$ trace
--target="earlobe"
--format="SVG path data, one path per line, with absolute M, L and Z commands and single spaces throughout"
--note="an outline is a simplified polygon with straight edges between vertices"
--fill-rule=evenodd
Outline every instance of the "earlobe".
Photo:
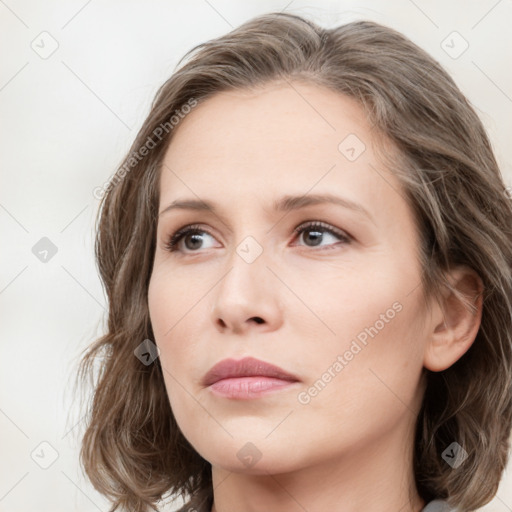
M 424 367 L 432 371 L 437 372 L 448 368 L 464 355 L 474 342 L 480 326 L 483 306 L 483 295 L 484 287 L 480 276 L 472 269 L 466 266 L 460 266 L 450 272 L 448 278 L 456 293 L 447 288 L 444 292 L 441 303 L 435 302 L 428 327 L 429 331 L 424 357 Z

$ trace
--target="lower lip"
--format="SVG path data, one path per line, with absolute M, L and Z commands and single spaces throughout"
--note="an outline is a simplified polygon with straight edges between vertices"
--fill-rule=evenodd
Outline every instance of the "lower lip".
M 265 394 L 283 389 L 297 382 L 286 381 L 281 379 L 261 376 L 254 376 L 252 377 L 230 378 L 220 380 L 209 386 L 214 393 L 227 398 L 240 399 L 245 399 L 245 400 L 257 398 Z

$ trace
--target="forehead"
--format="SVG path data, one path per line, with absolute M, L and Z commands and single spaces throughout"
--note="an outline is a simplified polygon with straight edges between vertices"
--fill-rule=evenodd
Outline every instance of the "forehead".
M 378 217 L 385 210 L 391 217 L 407 214 L 407 206 L 399 193 L 400 186 L 395 177 L 383 169 L 373 150 L 375 140 L 361 107 L 356 101 L 330 89 L 300 82 L 268 84 L 255 90 L 224 91 L 216 94 L 194 108 L 177 126 L 163 161 L 161 177 L 161 206 L 183 197 L 210 198 L 234 208 L 245 207 L 257 197 L 270 202 L 284 194 L 337 193 L 363 204 Z
M 367 123 L 361 108 L 354 100 L 323 87 L 301 83 L 278 83 L 263 86 L 251 91 L 245 90 L 225 91 L 216 94 L 193 109 L 177 127 L 167 153 L 168 159 L 185 166 L 187 159 L 208 160 L 213 164 L 229 160 L 249 164 L 248 159 L 256 163 L 266 162 L 268 169 L 270 162 L 263 149 L 281 162 L 294 162 L 300 159 L 306 164 L 310 163 L 318 166 L 327 161 L 337 161 L 341 155 L 338 146 L 347 135 L 352 134 L 368 145 L 370 143 Z

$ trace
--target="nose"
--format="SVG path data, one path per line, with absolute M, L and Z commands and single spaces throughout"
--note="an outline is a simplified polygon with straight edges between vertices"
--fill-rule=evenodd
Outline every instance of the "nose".
M 211 310 L 212 320 L 217 330 L 222 333 L 245 334 L 252 329 L 261 332 L 269 332 L 277 329 L 282 325 L 283 315 L 279 282 L 267 266 L 268 261 L 264 256 L 265 252 L 254 261 L 249 264 L 235 252 L 228 262 L 228 270 L 214 290 L 213 299 L 214 303 Z

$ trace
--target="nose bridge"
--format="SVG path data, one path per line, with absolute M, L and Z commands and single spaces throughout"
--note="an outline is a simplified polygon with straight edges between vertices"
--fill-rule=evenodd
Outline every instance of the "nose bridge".
M 257 278 L 262 285 L 266 278 L 269 272 L 265 265 L 271 265 L 270 261 L 271 257 L 270 237 L 266 234 L 265 226 L 260 227 L 261 219 L 257 212 L 250 213 L 240 204 L 240 211 L 245 213 L 238 216 L 234 231 L 238 241 L 233 246 L 227 259 L 226 266 L 229 272 L 226 276 L 228 283 L 234 284 L 236 290 L 240 284 L 246 284 L 248 293 L 257 284 L 252 281 Z
M 273 277 L 267 266 L 271 266 L 271 250 L 267 249 L 253 237 L 247 235 L 238 245 L 234 247 L 230 255 L 226 260 L 226 270 L 213 297 L 212 318 L 216 325 L 241 331 L 250 319 L 256 319 L 257 323 L 276 324 L 280 315 L 279 300 L 277 296 L 279 287 L 270 281 Z
M 230 299 L 234 302 L 238 301 L 240 304 L 257 301 L 260 294 L 264 292 L 265 284 L 268 280 L 269 270 L 265 267 L 268 263 L 268 251 L 264 251 L 262 245 L 253 238 L 250 241 L 247 237 L 235 247 L 234 247 L 226 263 L 227 273 L 219 285 L 219 291 L 218 295 L 225 295 L 224 300 Z M 260 248 L 256 247 L 256 242 Z

